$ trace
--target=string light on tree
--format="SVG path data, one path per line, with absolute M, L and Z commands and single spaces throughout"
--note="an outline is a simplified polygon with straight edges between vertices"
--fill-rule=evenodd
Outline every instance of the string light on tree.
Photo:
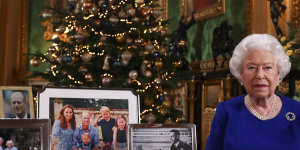
M 157 1 L 153 0 L 84 0 L 80 1 L 68 0 L 65 7 L 58 10 L 54 8 L 41 12 L 44 19 L 43 25 L 47 28 L 45 34 L 47 38 L 52 43 L 41 58 L 38 54 L 32 58 L 31 65 L 37 67 L 42 61 L 46 61 L 49 65 L 48 71 L 37 72 L 33 72 L 33 75 L 39 75 L 48 80 L 55 82 L 54 85 L 60 86 L 75 87 L 86 86 L 84 87 L 125 88 L 134 88 L 141 98 L 141 108 L 143 121 L 148 122 L 163 122 L 170 118 L 174 123 L 179 116 L 170 117 L 171 114 L 180 114 L 165 110 L 172 107 L 172 100 L 164 99 L 172 86 L 178 82 L 179 73 L 184 72 L 182 62 L 184 55 L 173 57 L 172 54 L 181 54 L 175 47 L 185 48 L 185 41 L 175 42 L 172 53 L 169 52 L 169 43 L 167 35 L 167 22 L 160 17 L 157 13 Z M 180 72 L 176 71 L 180 68 Z

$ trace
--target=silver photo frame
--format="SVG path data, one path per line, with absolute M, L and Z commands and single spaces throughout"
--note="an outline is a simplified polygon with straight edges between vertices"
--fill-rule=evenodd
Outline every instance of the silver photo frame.
M 128 128 L 129 128 L 129 130 L 128 134 L 129 140 L 128 149 L 133 150 L 165 150 L 176 149 L 195 150 L 197 149 L 196 130 L 196 126 L 193 124 L 130 124 Z M 177 140 L 174 140 L 174 136 L 177 137 Z

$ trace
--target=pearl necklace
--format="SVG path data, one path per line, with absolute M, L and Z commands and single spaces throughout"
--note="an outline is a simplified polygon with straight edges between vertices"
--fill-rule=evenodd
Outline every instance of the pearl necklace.
M 256 117 L 261 120 L 265 120 L 273 118 L 277 108 L 279 107 L 277 105 L 279 104 L 275 101 L 277 101 L 276 95 L 273 96 L 273 100 L 271 105 L 271 109 L 266 115 L 262 115 L 256 111 L 251 101 L 250 100 L 249 96 L 247 96 L 249 95 L 245 96 L 245 104 L 249 111 Z

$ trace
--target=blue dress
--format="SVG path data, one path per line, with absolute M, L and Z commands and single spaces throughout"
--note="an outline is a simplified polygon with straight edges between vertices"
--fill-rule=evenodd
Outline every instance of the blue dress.
M 292 99 L 280 95 L 282 102 L 282 108 L 279 114 L 275 118 L 267 120 L 260 120 L 257 118 L 250 112 L 248 110 L 244 104 L 244 96 L 240 96 L 224 102 L 218 104 L 217 109 L 212 125 L 209 137 L 208 137 L 205 150 L 300 150 L 300 103 Z M 297 117 L 293 120 L 288 120 L 286 116 L 287 112 L 292 112 Z
M 60 120 L 55 120 L 52 131 L 52 138 L 56 138 L 59 139 L 59 143 L 55 146 L 56 149 L 54 150 L 72 150 L 72 146 L 73 142 L 72 143 L 73 138 L 73 134 L 74 132 L 72 128 L 71 127 L 68 129 L 62 129 L 60 126 Z

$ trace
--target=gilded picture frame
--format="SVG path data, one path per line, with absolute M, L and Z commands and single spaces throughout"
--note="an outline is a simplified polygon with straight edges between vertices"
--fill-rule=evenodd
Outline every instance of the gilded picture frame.
M 181 16 L 190 17 L 194 11 L 194 17 L 196 21 L 199 21 L 214 17 L 225 13 L 225 0 L 180 0 L 180 14 Z
M 209 137 L 210 129 L 216 110 L 216 108 L 219 102 L 222 102 L 224 98 L 224 80 L 220 79 L 209 79 L 211 80 L 206 80 L 202 85 L 202 91 L 201 118 L 201 149 L 204 149 L 205 147 L 206 142 L 208 135 Z
M 28 86 L 0 86 L 0 112 L 0 118 L 11 118 L 22 119 L 35 118 L 35 113 L 33 97 L 32 91 L 32 87 Z

